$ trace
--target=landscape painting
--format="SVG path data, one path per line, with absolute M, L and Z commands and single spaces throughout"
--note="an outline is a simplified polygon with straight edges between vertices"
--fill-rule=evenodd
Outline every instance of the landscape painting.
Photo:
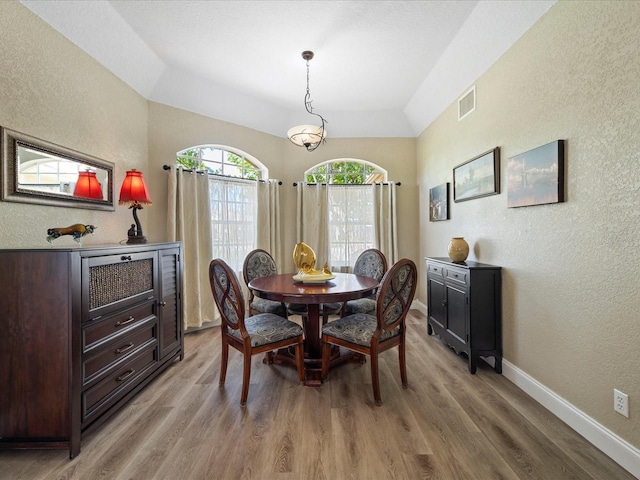
M 454 182 L 454 201 L 458 202 L 499 193 L 499 147 L 494 148 L 494 149 L 484 153 L 454 168 L 453 172 Z
M 513 157 L 509 158 L 507 168 L 507 204 L 509 208 L 564 202 L 564 140 L 558 140 Z
M 429 189 L 429 219 L 431 222 L 447 220 L 449 219 L 449 211 L 448 207 L 449 197 L 449 183 L 445 183 Z

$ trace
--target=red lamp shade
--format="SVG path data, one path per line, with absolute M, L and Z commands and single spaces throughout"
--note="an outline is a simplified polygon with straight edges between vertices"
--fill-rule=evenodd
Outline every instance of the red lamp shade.
M 73 194 L 75 197 L 79 197 L 102 200 L 104 198 L 101 186 L 96 176 L 96 173 L 92 171 L 80 171 Z
M 133 169 L 126 172 L 126 176 L 124 180 L 120 191 L 119 204 L 122 205 L 126 204 L 135 205 L 150 205 L 152 204 L 142 173 Z

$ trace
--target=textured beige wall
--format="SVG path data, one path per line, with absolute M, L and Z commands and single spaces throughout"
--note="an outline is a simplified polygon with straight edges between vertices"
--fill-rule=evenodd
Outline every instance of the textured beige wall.
M 176 152 L 191 146 L 211 143 L 235 147 L 252 155 L 269 169 L 269 176 L 283 181 L 281 202 L 284 245 L 284 252 L 292 252 L 296 241 L 295 216 L 296 189 L 291 184 L 302 179 L 304 171 L 318 163 L 337 158 L 353 158 L 370 161 L 388 170 L 390 180 L 402 182 L 398 192 L 398 208 L 401 213 L 399 221 L 399 255 L 418 261 L 418 210 L 416 206 L 418 199 L 418 189 L 416 180 L 415 139 L 330 139 L 313 153 L 295 146 L 285 139 L 269 135 L 244 127 L 220 121 L 168 106 L 149 102 L 149 172 L 144 175 L 150 179 L 150 193 L 155 201 L 149 219 L 148 238 L 163 241 L 166 237 L 166 173 L 162 168 L 162 164 L 173 164 Z M 289 269 L 294 270 L 292 256 L 286 256 L 285 261 L 289 262 Z
M 18 2 L 0 2 L 0 125 L 115 163 L 114 197 L 116 201 L 125 171 L 130 168 L 146 169 L 147 155 L 147 102 L 121 81 Z M 46 228 L 61 227 L 76 223 L 95 224 L 98 228 L 96 232 L 83 240 L 83 245 L 114 243 L 126 238 L 126 231 L 132 219 L 131 213 L 126 207 L 116 207 L 116 212 L 102 212 L 84 209 L 38 206 L 0 201 L 0 248 L 33 247 L 46 246 Z M 53 242 L 57 246 L 77 245 L 70 237 L 62 237 Z
M 501 149 L 502 194 L 451 205 L 451 221 L 429 223 L 426 209 L 420 214 L 420 256 L 445 256 L 450 236 L 465 236 L 472 248 L 471 259 L 503 266 L 503 330 L 505 359 L 635 446 L 640 448 L 640 324 L 639 320 L 640 172 L 640 55 L 640 2 L 559 2 L 477 81 L 477 111 L 458 123 L 454 104 L 419 136 L 417 148 L 421 204 L 426 206 L 429 188 L 452 180 L 452 167 L 498 145 Z M 557 139 L 567 140 L 567 203 L 511 209 L 507 208 L 506 170 L 507 158 Z M 613 412 L 613 388 L 619 388 L 630 396 L 630 420 Z M 426 301 L 426 287 L 421 284 L 420 299 Z

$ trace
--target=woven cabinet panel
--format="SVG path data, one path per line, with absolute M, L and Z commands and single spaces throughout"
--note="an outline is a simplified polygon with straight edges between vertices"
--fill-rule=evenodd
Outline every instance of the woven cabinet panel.
M 153 289 L 153 259 L 143 259 L 124 263 L 117 263 L 95 266 L 90 268 L 89 304 L 91 310 Z

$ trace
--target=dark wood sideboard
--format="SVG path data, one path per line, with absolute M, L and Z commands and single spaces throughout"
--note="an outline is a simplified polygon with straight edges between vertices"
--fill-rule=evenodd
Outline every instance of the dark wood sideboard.
M 435 332 L 441 339 L 458 353 L 465 353 L 468 357 L 468 367 L 471 374 L 475 373 L 477 360 L 481 357 L 494 357 L 496 373 L 502 373 L 502 320 L 501 267 L 470 261 L 463 263 L 455 263 L 447 258 L 436 258 L 426 257 L 427 276 L 428 330 L 429 335 Z
M 0 250 L 0 331 L 4 334 L 0 354 L 0 448 L 68 448 L 71 459 L 79 454 L 82 435 L 103 423 L 175 360 L 183 358 L 182 306 L 182 244 L 176 243 L 94 247 Z

